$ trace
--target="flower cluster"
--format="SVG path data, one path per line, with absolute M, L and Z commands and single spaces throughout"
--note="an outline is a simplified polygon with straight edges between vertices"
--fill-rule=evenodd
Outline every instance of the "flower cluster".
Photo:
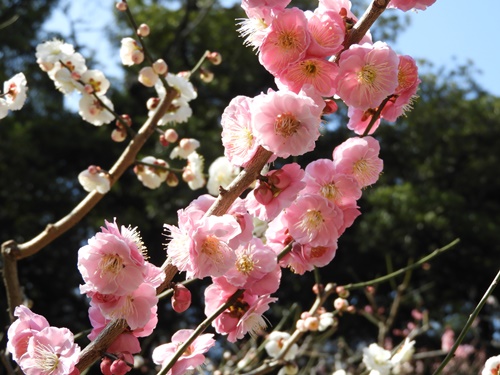
M 14 314 L 18 319 L 9 327 L 7 335 L 8 337 L 7 349 L 11 353 L 13 358 L 19 365 L 24 373 L 28 375 L 66 375 L 70 374 L 75 375 L 79 373 L 75 366 L 78 361 L 80 352 L 80 347 L 74 343 L 74 335 L 66 328 L 59 328 L 50 326 L 47 320 L 42 316 L 34 313 L 27 307 L 21 305 L 16 307 Z
M 0 93 L 0 119 L 1 119 L 7 116 L 9 110 L 12 111 L 20 110 L 23 106 L 26 99 L 27 85 L 26 79 L 23 73 L 18 73 L 3 84 L 3 93 Z
M 108 352 L 112 353 L 119 358 L 114 366 L 119 368 L 121 363 L 131 362 L 132 354 L 140 352 L 138 337 L 144 337 L 150 335 L 157 323 L 157 303 L 156 288 L 164 281 L 165 275 L 160 269 L 145 260 L 145 249 L 137 230 L 124 227 L 119 228 L 116 223 L 106 222 L 106 227 L 89 240 L 87 245 L 83 246 L 78 253 L 78 268 L 85 282 L 80 288 L 81 292 L 91 298 L 90 304 L 89 315 L 93 329 L 88 338 L 94 340 L 110 321 L 117 319 L 126 319 L 129 329 L 126 333 L 122 333 L 114 343 L 108 348 Z M 114 362 L 104 361 L 101 367 L 107 367 L 112 366 Z M 128 372 L 129 366 L 124 367 Z
M 101 71 L 88 69 L 85 62 L 85 58 L 79 53 L 74 51 L 74 47 L 70 44 L 55 39 L 38 45 L 36 49 L 37 62 L 42 70 L 45 71 L 54 82 L 57 89 L 65 94 L 69 94 L 76 90 L 82 94 L 79 104 L 79 113 L 84 120 L 94 125 L 99 126 L 110 122 L 116 117 L 113 113 L 113 104 L 105 95 L 110 86 L 110 82 L 105 77 Z
M 242 6 L 248 18 L 242 21 L 240 31 L 246 43 L 258 49 L 260 63 L 274 76 L 279 89 L 298 93 L 307 89 L 309 97 L 316 98 L 321 110 L 326 105 L 320 103 L 322 97 L 339 96 L 349 107 L 350 122 L 347 126 L 358 134 L 363 134 L 378 108 L 382 105 L 380 117 L 392 122 L 408 109 L 419 85 L 416 63 L 409 56 L 399 56 L 386 44 L 382 42 L 372 43 L 370 36 L 365 36 L 359 44 L 353 44 L 348 50 L 343 51 L 347 30 L 357 20 L 350 10 L 350 2 L 320 0 L 317 8 L 313 11 L 303 11 L 297 8 L 285 8 L 290 1 L 250 1 L 244 0 Z M 435 1 L 421 2 L 414 1 L 408 8 L 426 9 L 424 3 L 430 4 Z M 370 135 L 378 124 L 378 118 L 374 118 L 376 124 L 371 124 Z M 400 2 L 392 1 L 394 7 L 401 7 Z

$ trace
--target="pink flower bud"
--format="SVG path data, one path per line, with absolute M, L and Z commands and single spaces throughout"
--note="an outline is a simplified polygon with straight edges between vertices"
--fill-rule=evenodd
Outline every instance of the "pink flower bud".
M 122 11 L 123 12 L 127 10 L 127 8 L 128 8 L 126 3 L 122 1 L 115 3 L 116 8 L 118 11 Z
M 167 73 L 168 71 L 168 67 L 166 63 L 163 59 L 158 59 L 158 60 L 154 62 L 152 66 L 155 72 L 159 75 L 163 75 Z
M 100 369 L 103 375 L 113 375 L 110 368 L 112 363 L 112 360 L 108 357 L 103 357 L 101 362 L 100 365 Z
M 100 171 L 100 167 L 94 165 L 90 165 L 88 168 L 88 172 L 92 174 L 95 174 L 99 172 Z
M 177 141 L 178 139 L 178 134 L 175 129 L 170 128 L 165 131 L 165 137 L 168 142 L 173 143 Z
M 186 169 L 183 171 L 182 178 L 185 182 L 189 182 L 194 180 L 196 177 L 192 171 L 190 170 L 192 169 Z
M 207 59 L 214 65 L 218 65 L 222 62 L 222 58 L 220 53 L 216 52 L 209 52 L 207 55 Z
M 325 106 L 323 109 L 323 114 L 331 114 L 335 113 L 338 109 L 338 106 L 335 101 L 330 99 L 326 99 L 325 102 Z
M 146 23 L 145 25 L 144 23 L 140 25 L 137 30 L 137 35 L 141 36 L 142 37 L 147 37 L 150 33 L 150 28 Z
M 280 169 L 280 170 L 270 172 L 267 176 L 269 180 L 269 183 L 279 189 L 282 190 L 289 186 L 291 182 L 291 179 L 289 175 L 284 171 Z
M 111 364 L 110 369 L 112 374 L 115 375 L 123 375 L 127 373 L 131 370 L 131 368 L 124 360 L 120 359 L 116 360 Z
M 190 153 L 200 146 L 200 142 L 195 139 L 189 138 L 183 138 L 179 143 L 179 147 L 184 151 L 188 153 Z
M 141 82 L 144 86 L 149 87 L 154 87 L 159 78 L 158 76 L 151 67 L 145 67 L 140 70 L 138 78 L 139 82 Z
M 260 204 L 267 205 L 273 200 L 273 193 L 269 186 L 266 184 L 262 184 L 254 190 L 254 196 L 255 198 Z
M 191 301 L 191 292 L 184 285 L 180 284 L 176 284 L 173 288 L 174 289 L 174 293 L 172 297 L 172 307 L 176 312 L 181 313 L 185 311 L 190 307 Z
M 159 136 L 159 140 L 160 144 L 164 147 L 166 147 L 170 144 L 166 139 L 164 134 L 160 134 Z

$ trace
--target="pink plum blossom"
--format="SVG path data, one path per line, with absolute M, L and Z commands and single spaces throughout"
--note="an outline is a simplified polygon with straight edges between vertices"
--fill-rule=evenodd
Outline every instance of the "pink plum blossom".
M 323 59 L 312 57 L 306 57 L 306 58 L 291 64 L 281 73 L 277 77 L 281 84 L 286 86 L 291 91 L 298 93 L 306 85 L 311 85 L 316 90 L 317 94 L 326 97 L 334 95 L 335 91 L 335 83 L 334 83 L 338 70 L 337 65 L 333 63 Z
M 21 368 L 26 375 L 64 375 L 71 374 L 75 368 L 75 366 L 79 359 L 80 347 L 74 343 L 74 339 L 73 335 L 67 328 L 45 327 L 40 331 L 35 333 L 29 340 L 26 354 L 20 359 L 19 364 Z
M 345 36 L 345 25 L 344 21 L 338 12 L 322 8 L 318 8 L 313 12 L 306 12 L 306 16 L 308 19 L 308 27 L 311 37 L 310 45 L 308 49 L 307 54 L 311 56 L 316 56 L 322 58 L 326 58 L 336 54 L 342 50 L 343 46 L 342 46 Z
M 281 169 L 271 171 L 265 176 L 266 178 L 257 182 L 256 188 L 249 193 L 246 198 L 246 206 L 249 213 L 258 218 L 265 221 L 274 219 L 281 211 L 289 206 L 296 198 L 301 190 L 306 186 L 302 179 L 305 173 L 296 162 L 284 165 Z
M 7 334 L 8 340 L 7 345 L 7 349 L 12 355 L 13 359 L 17 362 L 26 353 L 29 340 L 34 334 L 49 326 L 49 324 L 45 317 L 34 313 L 27 307 L 23 305 L 20 305 L 15 308 L 14 315 L 19 319 L 12 323 L 8 330 Z
M 204 354 L 212 347 L 216 344 L 212 334 L 202 334 L 195 339 L 188 347 L 167 373 L 167 375 L 183 375 L 186 371 L 195 369 L 198 366 L 202 365 L 205 360 Z M 194 330 L 186 329 L 181 329 L 172 336 L 171 343 L 163 344 L 155 348 L 152 354 L 153 362 L 164 367 L 165 367 L 175 354 L 179 347 L 183 345 L 189 338 L 193 334 Z
M 224 276 L 229 283 L 241 289 L 245 289 L 253 294 L 260 295 L 273 293 L 278 289 L 281 274 L 280 269 L 277 263 L 276 254 L 271 248 L 263 244 L 261 239 L 254 238 L 245 246 L 241 246 L 235 250 L 236 257 L 236 261 L 234 265 Z
M 221 118 L 222 132 L 222 143 L 224 147 L 224 155 L 235 165 L 245 167 L 257 151 L 258 146 L 253 134 L 251 126 L 251 115 L 250 108 L 251 98 L 244 96 L 236 96 L 229 104 L 224 111 Z
M 303 58 L 310 42 L 310 35 L 307 26 L 307 20 L 303 11 L 297 8 L 288 8 L 277 14 L 268 29 L 268 32 L 263 41 L 260 47 L 259 61 L 271 74 L 276 75 L 293 63 Z
M 214 320 L 212 324 L 218 333 L 228 335 L 228 341 L 233 342 L 244 337 L 247 332 L 252 336 L 265 329 L 267 325 L 262 315 L 269 308 L 269 304 L 276 301 L 278 298 L 273 298 L 268 295 L 258 296 L 245 291 L 243 295 L 232 305 Z M 224 277 L 213 278 L 213 284 L 208 287 L 205 291 L 205 314 L 208 316 L 212 315 L 218 308 L 226 302 L 228 298 L 236 292 L 238 288 L 228 283 Z
M 83 246 L 78 253 L 78 268 L 83 278 L 87 285 L 87 289 L 104 294 L 125 295 L 135 290 L 144 280 L 146 272 L 145 263 L 143 253 L 145 249 L 139 234 L 136 229 L 130 229 L 122 226 L 120 230 L 116 222 L 112 223 L 106 221 L 106 227 L 102 227 L 102 232 L 98 233 L 88 241 L 88 245 Z
M 259 49 L 268 32 L 268 27 L 272 22 L 274 17 L 284 9 L 271 8 L 267 7 L 254 7 L 245 9 L 245 12 L 248 18 L 244 18 L 239 21 L 238 26 L 239 26 L 238 31 L 241 37 L 245 38 L 244 44 L 253 47 L 253 49 Z
M 151 284 L 143 283 L 135 290 L 129 294 L 115 298 L 105 302 L 99 303 L 98 306 L 105 318 L 112 320 L 117 319 L 125 319 L 130 329 L 133 330 L 144 327 L 151 319 L 152 309 L 155 308 L 159 298 L 156 295 L 156 290 Z M 96 303 L 93 299 L 94 305 Z
M 362 193 L 357 181 L 351 176 L 336 172 L 334 161 L 327 159 L 319 159 L 312 162 L 306 167 L 304 180 L 307 186 L 302 190 L 301 194 L 317 194 L 327 199 L 334 204 L 340 207 L 346 206 L 355 205 L 357 200 L 361 197 Z
M 407 11 L 412 9 L 421 10 L 426 10 L 427 7 L 432 5 L 437 1 L 435 0 L 391 0 L 388 6 L 388 8 L 397 8 L 406 12 Z
M 333 160 L 335 164 L 336 171 L 354 177 L 358 183 L 362 188 L 372 184 L 376 182 L 383 168 L 383 162 L 379 157 L 380 146 L 377 140 L 372 137 L 368 136 L 359 139 L 358 137 L 350 138 L 334 149 L 333 154 Z
M 315 142 L 320 135 L 319 128 L 321 121 L 322 108 L 318 107 L 313 100 L 305 96 L 299 95 L 292 92 L 278 91 L 271 91 L 267 94 L 262 94 L 254 98 L 251 104 L 252 118 L 252 126 L 254 130 L 254 135 L 258 143 L 263 147 L 280 157 L 286 158 L 290 156 L 297 156 L 313 150 L 315 146 Z
M 352 106 L 364 110 L 378 107 L 385 98 L 392 94 L 398 85 L 398 68 L 399 60 L 397 54 L 383 42 L 377 42 L 372 45 L 366 43 L 362 45 L 353 45 L 346 51 L 342 53 L 339 63 L 339 71 L 336 80 L 337 93 L 348 106 Z
M 274 220 L 280 220 L 284 227 L 288 228 L 290 234 L 294 240 L 302 244 L 308 244 L 313 247 L 320 246 L 328 247 L 335 245 L 343 224 L 343 214 L 340 209 L 321 196 L 307 194 L 309 195 L 300 195 L 295 202 Z
M 209 276 L 215 277 L 221 276 L 231 268 L 235 261 L 235 255 L 233 250 L 229 247 L 228 242 L 241 233 L 241 227 L 232 215 L 226 214 L 221 216 L 212 216 L 204 217 L 197 222 L 197 226 L 191 234 L 193 243 L 189 250 L 193 269 L 193 277 L 202 278 Z
M 366 131 L 372 119 L 376 112 L 377 111 L 371 108 L 364 110 L 352 106 L 348 108 L 348 113 L 349 121 L 347 127 L 352 130 L 359 135 L 363 135 Z M 367 135 L 373 134 L 380 124 L 380 116 L 373 124 L 370 129 Z

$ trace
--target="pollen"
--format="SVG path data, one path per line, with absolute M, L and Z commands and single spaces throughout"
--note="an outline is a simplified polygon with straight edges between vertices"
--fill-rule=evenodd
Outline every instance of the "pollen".
M 38 345 L 35 350 L 35 360 L 36 366 L 41 372 L 49 374 L 56 370 L 59 364 L 59 358 L 57 354 L 53 352 L 50 348 L 44 345 Z
M 116 276 L 124 267 L 122 258 L 116 254 L 106 254 L 100 259 L 98 267 L 101 271 L 101 275 L 104 273 L 108 273 Z
M 335 201 L 336 200 L 341 196 L 341 192 L 339 190 L 335 185 L 333 182 L 332 182 L 322 186 L 320 190 L 320 194 L 324 197 L 329 200 Z
M 279 47 L 284 50 L 290 50 L 297 46 L 297 37 L 295 33 L 288 31 L 284 31 L 279 34 L 279 35 L 275 44 Z
M 304 74 L 309 77 L 315 77 L 319 72 L 319 70 L 316 64 L 312 61 L 310 61 L 309 60 L 301 63 L 301 67 Z
M 239 258 L 236 263 L 236 267 L 239 272 L 245 275 L 249 275 L 253 270 L 255 267 L 255 263 L 251 257 L 251 256 L 245 254 L 240 257 Z
M 377 77 L 377 73 L 375 68 L 373 66 L 369 65 L 365 65 L 358 73 L 358 81 L 361 83 L 366 84 L 370 86 L 373 86 L 375 81 Z
M 306 229 L 310 231 L 319 229 L 322 225 L 324 220 L 322 215 L 320 211 L 316 210 L 308 210 L 304 215 L 302 221 L 303 225 Z
M 316 246 L 318 247 L 313 247 L 311 250 L 311 255 L 310 253 L 311 258 L 319 258 L 323 256 L 327 250 L 329 248 L 322 246 Z
M 208 236 L 203 242 L 203 243 L 201 247 L 201 252 L 215 262 L 218 263 L 222 262 L 222 259 L 223 255 L 220 246 L 220 241 L 214 236 Z
M 296 133 L 301 123 L 293 114 L 289 113 L 283 113 L 285 114 L 280 114 L 276 117 L 274 125 L 274 129 L 276 134 L 281 136 L 287 138 Z

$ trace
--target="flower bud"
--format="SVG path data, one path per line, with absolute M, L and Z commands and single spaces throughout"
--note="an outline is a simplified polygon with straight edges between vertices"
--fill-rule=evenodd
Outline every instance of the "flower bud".
M 305 325 L 305 320 L 302 319 L 298 319 L 296 323 L 296 329 L 301 332 L 307 332 L 307 327 Z
M 191 301 L 191 292 L 183 284 L 177 284 L 173 287 L 174 293 L 171 300 L 172 302 L 172 307 L 176 312 L 181 313 L 185 311 L 190 307 Z
M 141 36 L 142 37 L 147 37 L 150 33 L 150 28 L 146 23 L 145 25 L 144 23 L 140 25 L 137 30 L 137 35 Z
M 175 129 L 170 128 L 170 129 L 165 130 L 165 134 L 164 132 L 165 138 L 168 142 L 173 143 L 177 141 L 178 139 L 178 134 Z
M 156 109 L 160 102 L 160 99 L 156 97 L 152 97 L 147 100 L 146 105 L 148 110 L 151 111 L 155 109 Z
M 270 203 L 273 199 L 273 193 L 269 186 L 266 184 L 261 184 L 260 186 L 255 189 L 254 190 L 254 196 L 257 201 L 261 204 L 266 205 Z
M 280 170 L 273 171 L 268 174 L 269 183 L 279 189 L 282 190 L 289 186 L 291 182 L 291 179 L 289 175 L 284 171 L 280 169 Z
M 160 134 L 159 137 L 159 141 L 162 146 L 165 147 L 169 146 L 170 143 L 167 141 L 164 134 Z
M 214 74 L 210 71 L 206 69 L 200 68 L 200 78 L 203 82 L 208 83 L 212 82 L 214 77 Z
M 154 71 L 159 75 L 163 75 L 167 73 L 168 71 L 168 67 L 166 63 L 163 59 L 158 59 L 158 60 L 154 62 L 152 66 Z
M 141 50 L 137 49 L 138 50 L 134 50 L 131 54 L 131 59 L 134 65 L 135 64 L 141 64 L 144 60 L 144 54 Z
M 325 106 L 323 109 L 323 114 L 331 114 L 335 113 L 338 109 L 338 106 L 334 100 L 330 99 L 326 99 L 325 102 Z
M 126 3 L 122 1 L 120 1 L 115 4 L 117 10 L 122 12 L 126 11 L 128 7 Z
M 124 375 L 129 372 L 131 368 L 124 360 L 120 359 L 114 361 L 113 362 L 110 367 L 110 370 L 113 375 Z
M 122 142 L 126 139 L 127 135 L 126 131 L 122 129 L 116 128 L 118 129 L 114 129 L 111 134 L 111 139 L 115 142 L 120 143 L 118 142 Z
M 167 174 L 166 184 L 170 187 L 174 187 L 178 185 L 179 184 L 179 180 L 176 174 L 172 172 L 169 172 L 168 176 Z
M 139 82 L 143 84 L 144 86 L 149 87 L 154 87 L 159 78 L 158 76 L 151 67 L 145 67 L 140 70 L 138 78 Z
M 222 62 L 222 58 L 220 53 L 218 52 L 210 52 L 208 53 L 207 54 L 207 59 L 214 65 L 218 65 Z
M 336 298 L 333 304 L 333 305 L 336 310 L 342 311 L 346 310 L 349 305 L 348 301 L 346 299 L 340 298 Z

